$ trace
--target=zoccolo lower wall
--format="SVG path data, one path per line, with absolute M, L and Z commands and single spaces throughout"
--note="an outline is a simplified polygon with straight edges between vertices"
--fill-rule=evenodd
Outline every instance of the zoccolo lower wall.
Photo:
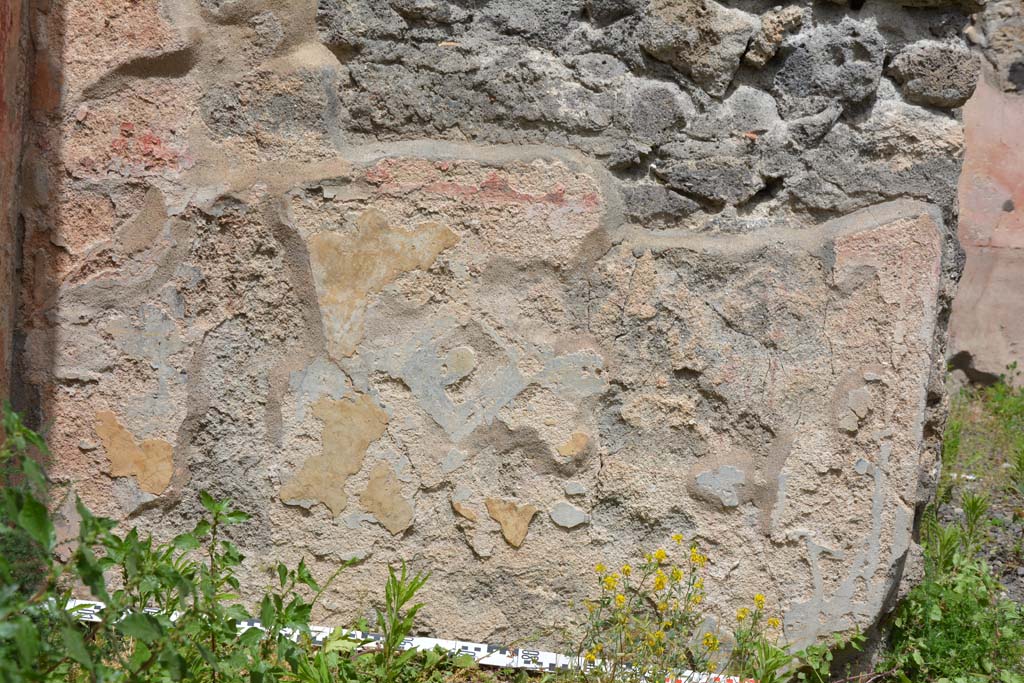
M 204 489 L 253 515 L 231 538 L 247 557 L 239 575 L 245 589 L 262 586 L 268 565 L 302 559 L 323 576 L 354 557 L 364 560 L 317 604 L 321 623 L 352 623 L 370 603 L 390 564 L 402 560 L 434 577 L 423 589 L 425 631 L 507 643 L 571 618 L 569 603 L 588 595 L 597 562 L 617 567 L 682 535 L 707 554 L 707 616 L 725 625 L 756 593 L 766 594 L 784 640 L 803 646 L 827 632 L 869 628 L 889 609 L 918 556 L 913 520 L 930 493 L 943 412 L 944 326 L 956 277 L 955 190 L 963 139 L 957 110 L 972 90 L 978 61 L 961 36 L 971 18 L 959 9 L 801 2 L 764 11 L 696 0 L 497 0 L 472 6 L 453 1 L 193 2 L 60 0 L 36 22 L 62 77 L 29 134 L 21 319 L 23 380 L 49 430 L 53 499 L 64 535 L 76 529 L 74 500 L 165 539 L 193 525 Z

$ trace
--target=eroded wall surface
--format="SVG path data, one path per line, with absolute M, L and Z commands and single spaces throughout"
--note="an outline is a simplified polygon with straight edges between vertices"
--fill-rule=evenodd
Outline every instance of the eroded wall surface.
M 58 109 L 34 129 L 31 168 L 44 192 L 27 205 L 24 367 L 50 422 L 59 510 L 72 525 L 71 497 L 165 537 L 194 522 L 200 489 L 231 498 L 255 516 L 235 536 L 246 552 L 245 583 L 262 586 L 272 560 L 305 558 L 322 575 L 347 558 L 364 557 L 323 601 L 323 621 L 350 619 L 379 593 L 387 562 L 403 558 L 434 573 L 424 594 L 423 628 L 452 637 L 517 640 L 565 619 L 568 601 L 588 592 L 595 561 L 616 563 L 683 533 L 711 555 L 708 604 L 727 615 L 758 591 L 770 595 L 792 641 L 877 620 L 915 551 L 912 519 L 927 493 L 941 411 L 944 327 L 954 275 L 954 193 L 963 141 L 957 109 L 973 90 L 978 62 L 962 41 L 963 10 L 870 3 L 858 12 L 833 3 L 719 5 L 709 0 L 395 0 L 247 1 L 67 0 L 51 5 L 42 32 L 60 51 L 64 85 Z

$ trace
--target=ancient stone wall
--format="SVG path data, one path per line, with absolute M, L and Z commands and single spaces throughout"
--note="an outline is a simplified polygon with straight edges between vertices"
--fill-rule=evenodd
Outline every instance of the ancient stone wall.
M 29 50 L 26 12 L 22 0 L 7 0 L 0 8 L 0 400 L 9 399 L 11 392 L 15 317 L 18 306 L 16 270 L 20 261 L 18 212 L 19 196 L 19 177 L 26 93 L 26 82 Z
M 902 572 L 914 564 L 914 515 L 928 494 L 941 416 L 945 321 L 957 269 L 955 188 L 963 140 L 957 109 L 972 92 L 978 62 L 960 37 L 969 19 L 962 8 L 805 2 L 779 8 L 754 0 L 723 5 L 704 0 L 63 0 L 40 15 L 38 40 L 63 69 L 59 104 L 34 127 L 29 166 L 36 185 L 27 199 L 22 362 L 50 429 L 56 502 L 70 527 L 74 498 L 166 537 L 196 519 L 199 489 L 230 497 L 255 516 L 235 537 L 247 553 L 246 584 L 263 585 L 272 560 L 307 558 L 321 575 L 350 557 L 364 558 L 323 601 L 319 619 L 339 622 L 360 612 L 379 591 L 387 563 L 403 558 L 434 573 L 424 593 L 423 629 L 452 637 L 517 640 L 564 621 L 569 600 L 587 593 L 595 561 L 616 563 L 683 533 L 711 555 L 708 603 L 715 614 L 730 613 L 757 591 L 769 594 L 791 641 L 873 622 L 894 598 Z

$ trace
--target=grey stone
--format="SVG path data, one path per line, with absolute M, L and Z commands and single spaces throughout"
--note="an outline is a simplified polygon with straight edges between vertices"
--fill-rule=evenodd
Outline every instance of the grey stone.
M 601 25 L 606 25 L 633 14 L 639 11 L 643 4 L 643 0 L 586 0 L 586 6 L 587 12 L 591 19 Z
M 842 107 L 835 103 L 818 113 L 787 121 L 788 132 L 794 142 L 801 147 L 808 147 L 816 145 L 832 127 L 842 114 Z
M 753 37 L 747 50 L 744 54 L 744 62 L 756 67 L 763 67 L 768 61 L 774 57 L 786 33 L 800 26 L 804 20 L 804 9 L 797 5 L 793 5 L 783 8 L 778 8 L 761 15 L 761 28 Z
M 814 148 L 806 150 L 799 159 L 805 171 L 795 172 L 786 179 L 786 189 L 805 205 L 830 211 L 846 212 L 899 196 L 932 197 L 955 185 L 958 177 L 963 143 L 959 125 L 953 120 L 933 117 L 925 109 L 897 100 L 882 100 L 875 103 L 869 118 L 854 125 L 839 120 Z M 945 216 L 952 218 L 952 205 L 943 205 Z
M 363 48 L 371 41 L 387 39 L 396 40 L 402 38 L 408 26 L 402 16 L 392 8 L 388 0 L 368 0 L 357 2 L 349 2 L 345 0 L 317 0 L 317 24 L 319 31 L 319 40 L 335 50 L 355 50 Z
M 860 426 L 860 422 L 857 417 L 857 416 L 852 413 L 847 413 L 840 418 L 838 424 L 839 428 L 843 431 L 852 434 L 857 432 Z
M 741 84 L 722 102 L 721 106 L 715 107 L 698 117 L 687 127 L 686 132 L 690 136 L 708 140 L 732 137 L 749 133 L 764 133 L 780 123 L 777 105 L 773 97 L 761 90 Z
M 566 502 L 558 502 L 551 510 L 549 514 L 553 522 L 559 526 L 565 528 L 573 528 L 590 522 L 590 515 L 578 508 Z
M 900 84 L 903 94 L 909 101 L 919 104 L 947 108 L 954 108 L 963 105 L 973 92 L 980 72 L 979 60 L 976 55 L 961 43 L 927 40 L 914 43 L 901 50 L 893 59 L 886 73 Z
M 838 24 L 820 24 L 786 40 L 780 51 L 782 66 L 775 75 L 772 88 L 778 99 L 782 113 L 787 118 L 818 113 L 837 101 L 846 107 L 864 101 L 874 93 L 882 73 L 884 54 L 884 42 L 876 27 L 872 24 L 846 16 Z
M 640 44 L 651 56 L 670 65 L 689 76 L 709 93 L 717 96 L 724 93 L 731 81 L 749 41 L 760 25 L 757 17 L 737 9 L 727 8 L 712 0 L 652 0 L 640 32 Z
M 663 185 L 630 183 L 623 186 L 623 198 L 627 217 L 646 227 L 669 227 L 700 209 L 700 205 L 691 199 L 674 191 Z
M 458 502 L 467 502 L 473 495 L 473 491 L 464 485 L 461 484 L 456 486 L 451 496 L 451 500 Z
M 752 152 L 752 144 L 746 140 L 727 139 L 720 141 L 689 140 L 665 145 L 660 148 L 658 161 L 653 172 L 669 186 L 716 205 L 741 203 L 752 196 L 766 184 L 757 169 L 757 161 Z
M 678 89 L 660 85 L 645 87 L 636 93 L 633 99 L 630 126 L 633 139 L 644 143 L 653 144 L 662 142 L 685 123 L 683 109 L 679 99 Z

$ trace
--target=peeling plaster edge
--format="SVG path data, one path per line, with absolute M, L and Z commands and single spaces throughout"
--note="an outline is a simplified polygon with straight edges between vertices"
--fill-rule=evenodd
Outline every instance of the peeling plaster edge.
M 628 226 L 623 230 L 624 236 L 631 244 L 654 249 L 682 249 L 707 254 L 729 257 L 742 256 L 776 245 L 795 246 L 822 257 L 830 270 L 834 261 L 832 246 L 835 240 L 844 236 L 866 232 L 897 220 L 928 216 L 934 221 L 939 237 L 945 240 L 946 230 L 940 208 L 933 204 L 911 199 L 898 199 L 866 207 L 808 228 L 773 227 L 758 232 L 739 234 L 702 234 L 681 230 L 660 230 L 655 233 L 637 226 Z

